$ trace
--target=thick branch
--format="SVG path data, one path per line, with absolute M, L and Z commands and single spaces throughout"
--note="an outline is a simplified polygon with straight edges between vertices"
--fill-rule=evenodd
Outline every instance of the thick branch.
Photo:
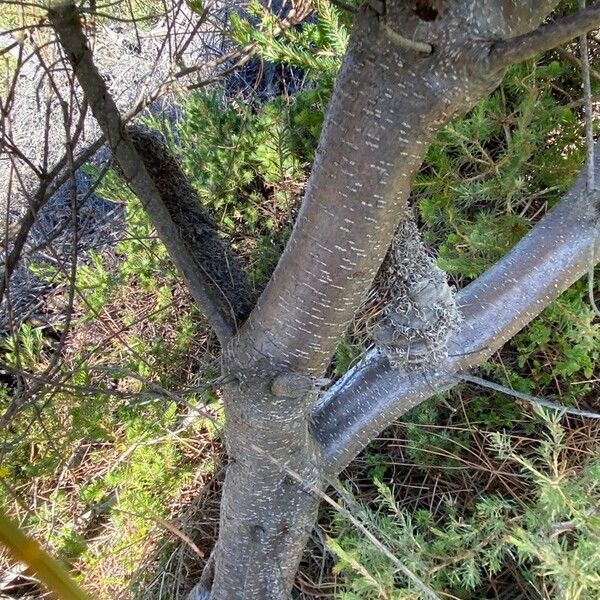
M 517 37 L 500 41 L 492 46 L 486 67 L 496 71 L 501 70 L 511 65 L 531 58 L 540 53 L 550 50 L 571 40 L 595 28 L 600 27 L 600 1 L 586 9 L 570 15 L 549 24 L 540 27 L 532 32 L 521 35 Z
M 199 272 L 204 274 L 206 280 L 205 284 L 215 298 L 222 294 L 230 311 L 235 317 L 237 325 L 242 325 L 254 305 L 254 295 L 239 260 L 221 235 L 217 226 L 209 212 L 202 204 L 196 192 L 187 179 L 179 163 L 169 150 L 158 134 L 141 127 L 129 127 L 127 131 L 145 166 L 160 194 L 161 199 L 187 248 L 190 258 L 195 264 Z M 153 221 L 160 219 L 160 215 L 154 214 L 154 206 L 148 204 L 147 209 Z
M 261 372 L 273 367 L 319 376 L 325 369 L 343 331 L 355 313 L 383 259 L 402 215 L 415 176 L 432 136 L 452 118 L 489 93 L 500 82 L 501 72 L 480 69 L 481 57 L 487 55 L 490 41 L 534 29 L 549 13 L 557 0 L 548 0 L 539 6 L 520 9 L 518 3 L 485 3 L 455 2 L 434 21 L 424 22 L 404 3 L 386 3 L 385 16 L 363 7 L 358 12 L 350 44 L 336 84 L 306 193 L 291 237 L 272 278 L 230 351 L 238 370 Z M 405 39 L 417 39 L 436 48 L 432 55 L 421 55 L 392 41 L 387 33 L 390 27 Z
M 453 35 L 465 16 L 450 14 L 448 23 L 440 21 L 426 25 L 433 31 L 425 35 L 427 44 L 436 39 L 438 51 L 429 57 L 420 55 L 391 41 L 377 14 L 363 7 L 358 13 L 350 45 L 337 81 L 304 200 L 298 215 L 294 230 L 272 278 L 232 348 L 239 370 L 252 368 L 261 372 L 271 367 L 318 375 L 324 371 L 339 339 L 360 303 L 384 257 L 400 219 L 415 176 L 434 133 L 454 115 L 499 82 L 497 76 L 469 77 L 467 71 L 485 45 L 479 41 L 479 53 L 473 51 L 471 40 Z M 403 37 L 411 37 L 422 22 L 402 3 L 392 3 L 384 24 L 398 30 Z M 456 76 L 440 79 L 450 63 L 456 68 Z
M 120 169 L 134 192 L 151 215 L 156 230 L 165 244 L 174 263 L 180 269 L 193 296 L 214 328 L 221 342 L 225 343 L 236 331 L 235 319 L 226 297 L 206 272 L 198 266 L 181 236 L 166 207 L 156 186 L 125 129 L 121 115 L 93 61 L 92 55 L 81 27 L 79 14 L 73 3 L 68 0 L 54 0 L 49 11 L 49 17 L 93 112 L 106 138 L 107 142 Z
M 506 256 L 487 272 L 459 293 L 458 302 L 464 317 L 464 324 L 450 343 L 450 357 L 433 371 L 396 372 L 381 355 L 373 351 L 322 398 L 314 416 L 314 433 L 322 445 L 323 458 L 329 472 L 336 473 L 353 459 L 359 451 L 396 418 L 437 392 L 450 388 L 459 381 L 453 376 L 458 371 L 479 365 L 536 316 L 566 289 L 587 272 L 592 257 L 600 258 L 599 198 L 585 194 L 584 175 L 581 175 L 565 199 L 537 224 Z M 596 152 L 595 173 L 600 172 L 600 157 Z

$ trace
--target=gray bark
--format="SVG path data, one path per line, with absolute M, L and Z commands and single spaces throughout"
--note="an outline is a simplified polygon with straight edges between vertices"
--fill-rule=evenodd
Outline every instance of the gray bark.
M 493 40 L 526 31 L 541 21 L 553 3 L 541 10 L 512 13 L 489 5 L 486 11 L 467 2 L 457 2 L 435 21 L 423 23 L 410 11 L 392 4 L 381 15 L 366 7 L 359 12 L 349 49 L 337 81 L 307 191 L 290 240 L 272 278 L 240 334 L 229 345 L 226 356 L 229 374 L 240 379 L 241 390 L 228 389 L 226 443 L 234 462 L 227 472 L 222 506 L 220 538 L 215 553 L 215 571 L 211 598 L 286 598 L 318 500 L 306 493 L 322 485 L 321 473 L 335 473 L 344 462 L 315 451 L 315 437 L 327 453 L 332 452 L 324 435 L 309 426 L 308 416 L 314 399 L 309 395 L 283 402 L 263 387 L 262 394 L 243 393 L 244 382 L 266 382 L 284 371 L 320 376 L 381 263 L 403 211 L 415 175 L 432 136 L 458 112 L 464 111 L 499 84 L 499 74 L 481 69 Z M 372 415 L 375 425 L 358 438 L 352 420 L 331 418 L 339 432 L 348 431 L 343 452 L 347 458 L 381 430 L 383 423 Z M 416 39 L 434 47 L 432 55 L 419 55 L 387 33 L 390 27 L 403 38 Z M 289 470 L 306 474 L 307 488 L 285 477 Z M 251 585 L 241 583 L 240 573 L 252 572 Z M 373 387 L 361 389 L 373 402 Z M 338 398 L 343 406 L 344 392 Z
M 323 464 L 328 473 L 337 473 L 347 465 L 366 444 L 395 419 L 435 393 L 451 388 L 459 382 L 455 374 L 483 363 L 574 282 L 587 273 L 589 268 L 600 260 L 600 197 L 597 192 L 588 194 L 586 190 L 586 169 L 584 169 L 565 198 L 532 229 L 503 259 L 458 294 L 457 303 L 465 321 L 449 343 L 449 357 L 434 369 L 406 372 L 391 369 L 385 358 L 375 351 L 371 352 L 321 398 L 313 416 L 314 431 L 322 450 Z M 594 172 L 600 174 L 600 144 L 596 144 Z
M 539 25 L 557 1 L 533 2 L 456 0 L 440 3 L 436 19 L 423 21 L 403 2 L 369 2 L 359 10 L 349 49 L 337 81 L 307 191 L 291 237 L 272 278 L 241 330 L 230 340 L 235 324 L 199 272 L 160 197 L 159 191 L 127 135 L 115 107 L 91 61 L 73 5 L 57 1 L 50 16 L 123 173 L 155 219 L 156 227 L 223 341 L 224 399 L 226 417 L 225 438 L 230 461 L 223 493 L 219 539 L 206 574 L 193 596 L 217 599 L 287 599 L 306 538 L 312 526 L 326 477 L 337 472 L 404 408 L 453 383 L 452 373 L 478 362 L 509 338 L 584 270 L 597 243 L 596 213 L 586 213 L 581 202 L 570 201 L 550 215 L 512 254 L 460 295 L 467 325 L 455 338 L 456 355 L 432 373 L 398 374 L 374 356 L 327 395 L 314 412 L 317 385 L 338 342 L 377 272 L 405 209 L 412 182 L 434 134 L 458 113 L 465 111 L 499 84 L 502 69 L 489 63 L 498 41 L 525 35 Z
M 220 532 L 215 553 L 215 570 L 210 599 L 253 598 L 287 598 L 308 536 L 314 525 L 320 498 L 313 493 L 322 486 L 319 450 L 308 429 L 310 404 L 304 399 L 273 396 L 267 381 L 261 378 L 256 382 L 229 386 L 225 391 L 225 409 L 227 413 L 226 437 L 229 460 L 221 504 Z
M 591 30 L 600 26 L 600 2 L 588 8 L 568 16 L 553 23 L 548 24 L 530 33 L 525 33 L 513 39 L 499 41 L 492 48 L 489 58 L 489 69 L 501 69 L 515 63 L 529 59 L 542 52 L 549 50 Z
M 187 180 L 177 160 L 172 155 L 159 134 L 140 127 L 129 127 L 127 132 L 160 196 L 161 206 L 167 209 L 170 218 L 177 230 L 182 244 L 187 250 L 187 258 L 195 267 L 202 285 L 209 296 L 225 310 L 228 319 L 234 318 L 232 324 L 236 328 L 245 321 L 254 304 L 254 296 L 241 264 L 226 241 L 221 235 L 215 221 L 201 202 L 194 188 Z M 155 213 L 151 208 L 146 207 L 154 222 L 159 222 L 161 215 Z

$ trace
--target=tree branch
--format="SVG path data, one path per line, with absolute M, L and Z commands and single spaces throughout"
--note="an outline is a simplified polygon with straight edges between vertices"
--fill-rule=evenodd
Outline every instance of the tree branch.
M 560 48 L 556 48 L 556 52 L 560 57 L 573 66 L 578 69 L 582 69 L 582 64 L 580 60 L 570 52 L 568 50 L 558 47 Z M 590 76 L 596 83 L 600 82 L 600 73 L 594 69 L 590 69 Z
M 570 415 L 583 417 L 591 419 L 600 419 L 600 413 L 593 412 L 575 409 L 563 406 L 554 402 L 548 401 L 541 398 L 524 393 L 482 378 L 470 375 L 466 373 L 457 373 L 456 378 L 461 380 L 502 393 L 515 398 L 521 400 L 556 411 L 563 412 Z
M 190 258 L 206 279 L 205 284 L 213 296 L 222 295 L 230 312 L 235 318 L 236 326 L 241 326 L 253 307 L 255 298 L 243 268 L 231 248 L 220 234 L 219 229 L 208 211 L 202 204 L 196 192 L 185 176 L 178 162 L 163 142 L 160 135 L 142 127 L 128 127 L 127 131 L 161 197 L 162 203 L 167 209 L 171 219 L 179 231 L 182 242 L 186 245 Z M 160 219 L 160 215 L 154 213 L 154 206 L 148 204 L 147 209 L 153 222 Z
M 600 1 L 586 9 L 562 18 L 550 24 L 544 25 L 533 31 L 516 37 L 496 42 L 492 47 L 485 67 L 495 71 L 501 70 L 511 65 L 531 58 L 542 52 L 548 51 L 573 39 L 595 28 L 600 27 Z
M 450 357 L 434 369 L 403 372 L 392 369 L 386 359 L 374 350 L 322 397 L 313 415 L 314 433 L 322 448 L 323 459 L 330 474 L 338 472 L 387 426 L 397 418 L 435 393 L 453 387 L 457 381 L 454 376 L 457 372 L 478 366 L 535 317 L 566 289 L 587 272 L 591 255 L 600 258 L 599 196 L 585 193 L 585 169 L 565 198 L 528 233 L 506 256 L 487 272 L 460 292 L 457 300 L 464 318 L 463 326 L 450 342 Z M 595 171 L 600 172 L 600 152 L 596 152 Z
M 410 40 L 419 32 L 418 38 L 436 49 L 431 55 L 420 55 L 391 41 L 379 15 L 364 4 L 357 14 L 349 46 L 336 82 L 306 192 L 291 236 L 272 277 L 240 333 L 231 343 L 232 369 L 249 377 L 269 369 L 274 373 L 285 370 L 319 376 L 325 371 L 335 347 L 366 293 L 382 261 L 403 214 L 412 184 L 432 137 L 456 114 L 462 113 L 499 83 L 501 72 L 485 70 L 473 76 L 482 55 L 488 56 L 489 40 L 535 28 L 547 15 L 558 0 L 546 0 L 541 6 L 521 8 L 518 2 L 458 3 L 456 10 L 442 11 L 438 19 L 424 24 L 404 2 L 386 4 L 385 24 Z M 452 77 L 441 78 L 434 74 L 445 70 L 452 64 Z
M 52 196 L 72 175 L 72 171 L 66 168 L 67 163 L 66 154 L 55 164 L 48 174 L 43 176 L 26 212 L 18 225 L 18 229 L 12 241 L 12 247 L 4 263 L 4 269 L 0 274 L 0 305 L 1 305 L 12 275 L 24 250 L 29 235 L 38 213 Z M 86 147 L 73 162 L 73 168 L 78 169 L 94 155 L 104 143 L 104 138 L 99 138 Z M 7 240 L 5 244 L 8 247 Z
M 50 4 L 49 17 L 86 97 L 120 169 L 131 187 L 153 219 L 153 224 L 168 250 L 172 260 L 182 273 L 193 296 L 214 328 L 222 344 L 226 343 L 236 331 L 236 323 L 227 298 L 210 277 L 196 262 L 191 254 L 161 197 L 160 193 L 129 136 L 113 99 L 95 65 L 80 23 L 79 13 L 71 0 L 55 0 Z

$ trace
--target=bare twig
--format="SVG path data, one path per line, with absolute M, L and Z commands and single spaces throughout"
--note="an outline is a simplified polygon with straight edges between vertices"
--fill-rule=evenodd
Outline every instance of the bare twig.
M 27 242 L 28 237 L 39 211 L 49 199 L 72 175 L 71 171 L 65 168 L 67 160 L 66 155 L 61 158 L 47 175 L 43 175 L 33 200 L 18 227 L 13 246 L 5 261 L 4 270 L 0 275 L 0 305 L 11 277 Z M 79 168 L 88 161 L 103 144 L 106 140 L 102 137 L 90 144 L 73 162 L 73 168 Z
M 506 386 L 475 376 L 462 372 L 456 374 L 455 378 L 468 382 L 490 389 L 494 390 L 527 402 L 567 414 L 577 416 L 593 419 L 600 419 L 600 414 L 593 412 L 570 408 L 550 401 L 545 400 L 535 396 L 517 391 Z
M 223 345 L 235 332 L 235 321 L 228 308 L 228 303 L 221 291 L 215 288 L 191 257 L 190 253 L 161 198 L 160 194 L 143 161 L 130 139 L 116 105 L 95 65 L 80 23 L 79 14 L 74 4 L 64 0 L 57 0 L 51 4 L 49 16 L 74 70 L 76 76 L 88 100 L 90 107 L 104 134 L 115 159 L 129 184 L 153 219 L 154 225 L 169 251 L 173 261 L 182 272 L 192 294 L 213 326 Z
M 595 189 L 594 178 L 594 148 L 592 99 L 590 77 L 590 65 L 587 36 L 587 32 L 580 36 L 581 65 L 585 106 L 585 133 L 586 147 L 587 169 L 587 179 L 586 184 L 588 193 L 592 194 Z M 579 6 L 585 10 L 586 0 L 579 0 Z

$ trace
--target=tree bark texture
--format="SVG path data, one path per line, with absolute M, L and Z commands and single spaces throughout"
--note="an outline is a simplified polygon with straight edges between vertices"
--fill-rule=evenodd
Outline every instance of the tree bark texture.
M 223 307 L 195 263 L 173 258 L 195 286 L 195 294 L 218 330 L 223 344 L 225 432 L 229 461 L 222 498 L 220 533 L 207 575 L 194 591 L 191 598 L 265 600 L 288 598 L 302 551 L 315 519 L 321 492 L 328 477 L 337 473 L 396 416 L 438 390 L 454 384 L 453 374 L 485 359 L 588 268 L 598 242 L 597 207 L 575 189 L 572 198 L 546 218 L 504 260 L 459 295 L 466 326 L 454 338 L 449 359 L 432 372 L 398 373 L 380 355 L 372 354 L 322 398 L 315 408 L 318 384 L 345 329 L 363 299 L 385 255 L 405 209 L 414 178 L 434 135 L 455 115 L 464 112 L 498 85 L 503 74 L 494 61 L 511 46 L 508 40 L 517 36 L 521 49 L 526 35 L 537 27 L 556 5 L 558 0 L 518 2 L 514 0 L 450 0 L 436 3 L 436 12 L 422 20 L 408 2 L 372 0 L 359 9 L 348 50 L 335 87 L 306 194 L 291 237 L 272 278 L 242 328 L 231 338 L 236 308 Z M 123 128 L 114 105 L 93 66 L 72 3 L 55 1 L 53 24 L 119 164 L 150 213 L 170 252 L 188 257 L 191 250 L 160 199 L 160 193 Z M 79 28 L 76 48 L 62 27 Z M 58 19 L 66 8 L 73 14 Z
M 586 171 L 585 167 L 564 199 L 537 224 L 506 256 L 480 277 L 458 293 L 457 300 L 464 322 L 449 342 L 449 357 L 434 368 L 408 372 L 392 369 L 380 353 L 372 351 L 320 398 L 312 419 L 314 431 L 322 451 L 323 466 L 329 474 L 337 473 L 351 461 L 365 445 L 394 420 L 435 393 L 451 388 L 458 383 L 455 373 L 479 365 L 486 360 L 563 292 L 600 260 L 600 193 L 586 191 Z M 595 175 L 600 176 L 600 142 L 595 147 Z
M 538 24 L 555 3 L 549 2 L 542 10 L 510 4 L 486 3 L 486 10 L 467 2 L 456 2 L 440 14 L 438 21 L 425 23 L 404 6 L 389 4 L 375 10 L 368 5 L 359 11 L 351 42 L 337 81 L 307 191 L 290 240 L 272 278 L 239 335 L 230 342 L 225 355 L 227 374 L 237 379 L 239 388 L 230 387 L 226 394 L 226 444 L 233 462 L 227 472 L 222 504 L 220 537 L 215 553 L 215 570 L 211 598 L 286 598 L 319 500 L 309 490 L 324 486 L 322 475 L 337 473 L 345 461 L 321 455 L 314 440 L 325 441 L 309 424 L 313 395 L 283 400 L 271 394 L 264 384 L 280 373 L 292 372 L 319 377 L 327 367 L 335 347 L 366 292 L 388 248 L 406 204 L 415 175 L 434 134 L 459 112 L 464 112 L 498 84 L 502 75 L 485 67 L 492 40 L 526 32 Z M 398 44 L 388 30 L 432 45 L 434 52 L 423 56 Z M 346 458 L 365 445 L 367 436 L 354 438 L 353 422 L 335 421 L 339 433 L 348 430 Z M 306 488 L 286 476 L 286 470 L 306 474 Z M 376 427 L 368 429 L 369 440 L 386 424 L 372 415 Z M 258 384 L 262 392 L 245 392 Z M 338 399 L 344 405 L 344 392 Z

